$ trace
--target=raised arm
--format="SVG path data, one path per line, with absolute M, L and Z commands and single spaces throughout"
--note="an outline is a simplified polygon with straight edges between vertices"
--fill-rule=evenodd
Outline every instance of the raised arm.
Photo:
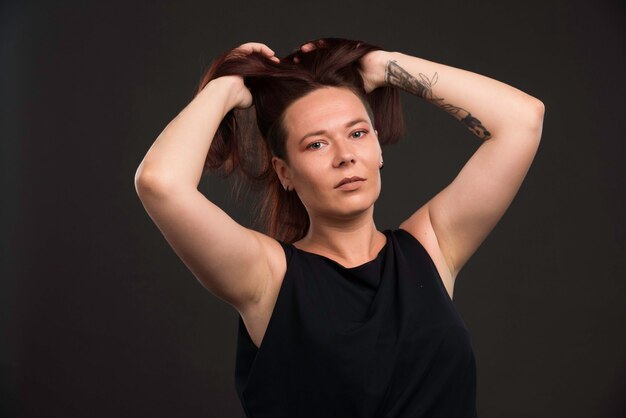
M 268 260 L 268 248 L 275 248 L 280 245 L 276 242 L 268 244 L 273 239 L 256 231 L 241 226 L 197 190 L 206 157 L 217 129 L 224 116 L 232 109 L 249 107 L 253 99 L 239 76 L 225 76 L 210 81 L 196 97 L 169 123 L 153 144 L 138 168 L 135 178 L 135 188 L 146 210 L 175 252 L 196 277 L 211 293 L 239 309 L 259 299 L 270 276 L 272 267 Z M 268 49 L 267 53 L 270 57 L 274 53 Z
M 527 173 L 537 151 L 542 133 L 544 106 L 541 101 L 507 84 L 475 73 L 396 52 L 377 51 L 368 57 L 370 65 L 365 66 L 372 83 L 380 85 L 384 83 L 400 88 L 418 96 L 443 109 L 462 123 L 483 142 L 452 182 L 406 220 L 401 226 L 416 236 L 423 235 L 432 230 L 448 266 L 452 283 L 463 266 L 492 230 L 510 205 Z

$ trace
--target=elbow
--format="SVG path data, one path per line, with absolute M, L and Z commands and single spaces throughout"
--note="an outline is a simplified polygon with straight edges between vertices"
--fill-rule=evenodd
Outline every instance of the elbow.
M 142 161 L 135 173 L 134 178 L 134 185 L 136 193 L 141 197 L 141 194 L 147 189 L 149 189 L 148 182 L 149 175 L 145 169 L 144 162 L 146 161 Z
M 134 177 L 134 183 L 135 191 L 142 201 L 144 197 L 164 194 L 168 187 L 163 179 L 157 173 L 146 168 L 143 163 L 138 168 Z
M 534 101 L 533 105 L 535 110 L 535 114 L 537 119 L 543 121 L 544 116 L 545 112 L 545 106 L 543 102 L 538 99 L 535 98 Z
M 164 173 L 160 168 L 147 165 L 142 162 L 135 173 L 134 180 L 134 184 L 136 192 L 141 200 L 147 199 L 154 200 L 160 200 L 179 193 L 193 191 L 198 191 L 197 186 L 173 176 L 169 173 Z
M 493 137 L 506 137 L 517 138 L 521 137 L 530 142 L 538 145 L 542 134 L 545 109 L 543 102 L 531 96 L 528 96 L 523 99 L 516 102 L 510 109 L 508 114 L 510 118 L 500 131 L 494 129 Z
M 543 117 L 546 112 L 546 107 L 541 100 L 535 98 L 534 107 L 534 127 L 538 133 L 537 140 L 541 140 L 541 133 L 543 129 Z
M 529 120 L 530 128 L 534 131 L 541 133 L 543 127 L 543 123 L 545 111 L 545 106 L 543 102 L 533 97 L 530 100 L 529 113 Z
M 134 184 L 135 190 L 141 201 L 145 195 L 149 193 L 154 192 L 155 189 L 153 180 L 148 180 L 148 176 L 145 174 L 137 172 L 134 178 Z

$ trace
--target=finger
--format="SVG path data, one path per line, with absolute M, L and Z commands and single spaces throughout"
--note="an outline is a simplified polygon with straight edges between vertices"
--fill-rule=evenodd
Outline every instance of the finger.
M 270 59 L 275 62 L 280 62 L 280 59 L 279 59 L 272 50 L 271 54 L 270 52 L 266 50 L 261 52 Z
M 304 52 L 308 52 L 317 48 L 323 48 L 327 46 L 327 42 L 323 39 L 316 39 L 318 40 L 314 40 L 306 42 L 301 46 L 301 50 Z
M 278 63 L 280 60 L 279 58 L 275 56 L 275 52 L 270 48 L 266 45 L 262 44 L 259 44 L 259 50 L 257 50 L 269 58 L 273 61 Z
M 308 52 L 314 49 L 314 44 L 310 42 L 301 46 L 301 51 L 306 52 Z
M 271 56 L 275 55 L 275 53 L 272 49 L 267 46 L 263 44 L 260 44 L 261 48 L 261 51 L 266 54 L 266 55 Z
M 255 42 L 251 42 L 240 45 L 238 48 L 248 52 L 259 52 L 269 56 L 271 56 L 275 55 L 275 52 L 270 48 L 266 45 L 261 43 Z
M 275 52 L 271 48 L 264 44 L 255 42 L 250 42 L 240 46 L 239 48 L 249 54 L 250 53 L 256 52 L 260 53 L 275 62 L 280 62 L 279 58 L 275 56 Z

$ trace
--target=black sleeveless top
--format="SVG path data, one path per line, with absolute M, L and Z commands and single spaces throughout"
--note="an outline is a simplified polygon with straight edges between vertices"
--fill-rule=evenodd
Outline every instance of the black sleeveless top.
M 234 386 L 248 418 L 463 418 L 476 417 L 476 369 L 471 336 L 448 294 L 431 258 L 419 241 L 404 229 L 386 229 L 387 242 L 375 259 L 356 267 L 346 268 L 327 257 L 302 250 L 279 240 L 286 254 L 287 270 L 264 337 L 258 350 L 251 339 L 239 315 Z

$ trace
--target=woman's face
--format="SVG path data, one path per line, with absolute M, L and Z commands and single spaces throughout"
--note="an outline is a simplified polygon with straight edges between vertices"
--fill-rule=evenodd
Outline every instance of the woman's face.
M 353 92 L 346 88 L 325 87 L 316 90 L 292 103 L 286 110 L 283 123 L 287 135 L 286 150 L 290 162 L 289 166 L 281 159 L 273 156 L 274 167 L 283 185 L 289 185 L 292 192 L 296 192 L 310 215 L 334 218 L 347 218 L 368 210 L 378 198 L 381 189 L 380 166 L 382 151 L 371 121 L 362 102 Z M 336 186 L 343 178 L 357 176 L 365 179 L 340 187 Z

